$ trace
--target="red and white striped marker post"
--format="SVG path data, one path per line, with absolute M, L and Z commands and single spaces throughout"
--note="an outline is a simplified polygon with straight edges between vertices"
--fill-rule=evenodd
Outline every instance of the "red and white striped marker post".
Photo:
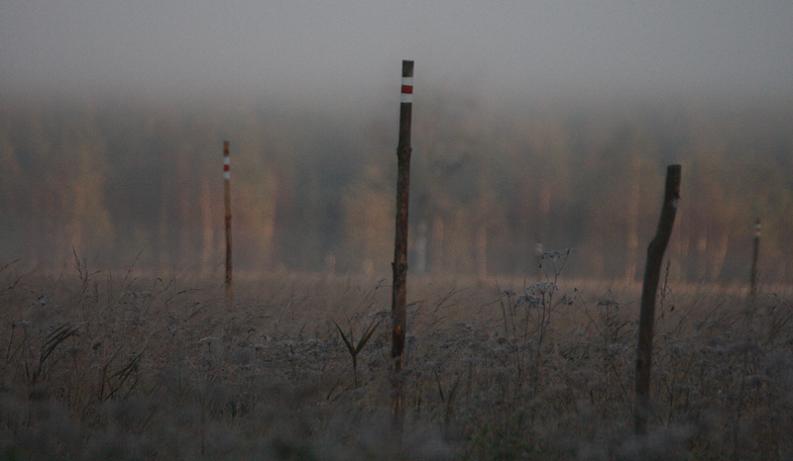
M 225 224 L 225 241 L 226 245 L 225 270 L 225 290 L 227 307 L 230 307 L 233 300 L 232 279 L 232 247 L 231 224 L 231 207 L 230 184 L 230 166 L 229 141 L 223 141 L 223 168 L 224 190 Z
M 394 363 L 392 397 L 392 407 L 395 427 L 401 434 L 404 418 L 404 412 L 401 371 L 403 366 L 403 355 L 406 333 L 406 289 L 407 267 L 408 217 L 411 148 L 411 128 L 413 93 L 413 79 L 414 61 L 402 60 L 402 69 L 399 130 L 399 137 L 397 151 L 398 169 L 396 207 L 396 224 L 394 260 L 392 264 L 393 277 L 392 292 L 392 359 Z

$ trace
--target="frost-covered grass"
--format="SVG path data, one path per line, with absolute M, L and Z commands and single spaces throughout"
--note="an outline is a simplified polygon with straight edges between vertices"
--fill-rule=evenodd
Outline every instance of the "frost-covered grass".
M 411 279 L 406 372 L 403 376 L 407 404 L 406 429 L 400 444 L 391 434 L 389 413 L 390 291 L 387 280 L 280 276 L 238 286 L 234 309 L 225 309 L 221 287 L 202 282 L 92 273 L 82 264 L 78 271 L 55 278 L 18 275 L 11 266 L 0 273 L 0 459 L 191 460 L 501 459 L 618 460 L 638 459 L 793 460 L 793 302 L 767 293 L 754 301 L 716 291 L 683 294 L 668 286 L 659 302 L 653 378 L 654 413 L 649 436 L 639 439 L 631 435 L 631 419 L 638 293 L 628 290 L 578 289 L 552 277 L 540 283 L 517 286 Z M 357 379 L 339 329 L 358 335 L 373 323 L 379 327 L 357 356 Z

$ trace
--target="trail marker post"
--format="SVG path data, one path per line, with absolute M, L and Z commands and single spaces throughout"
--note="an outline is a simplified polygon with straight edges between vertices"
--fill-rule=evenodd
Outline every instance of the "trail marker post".
M 411 149 L 411 132 L 414 62 L 410 60 L 402 60 L 402 72 L 399 129 L 399 137 L 397 149 L 398 170 L 396 198 L 396 216 L 394 258 L 392 265 L 393 276 L 392 295 L 392 354 L 393 365 L 392 388 L 392 408 L 395 427 L 401 433 L 404 418 L 403 391 L 401 371 L 403 366 L 403 356 L 406 333 L 406 289 L 407 267 L 408 217 Z
M 760 240 L 762 227 L 760 219 L 757 217 L 754 228 L 753 248 L 753 252 L 750 276 L 750 294 L 753 298 L 757 293 L 757 282 L 758 278 L 757 274 L 758 270 L 759 250 Z
M 233 301 L 232 274 L 232 246 L 231 223 L 231 203 L 230 180 L 230 164 L 229 141 L 223 141 L 223 168 L 224 190 L 224 207 L 225 211 L 224 215 L 225 227 L 225 296 L 227 307 L 230 307 Z
M 654 326 L 656 297 L 660 274 L 665 251 L 669 241 L 673 227 L 680 195 L 681 165 L 670 165 L 667 169 L 665 190 L 661 213 L 655 236 L 648 246 L 647 253 L 647 258 L 642 290 L 637 352 L 635 385 L 636 399 L 634 410 L 634 419 L 635 431 L 638 436 L 646 434 L 648 417 L 650 413 L 650 385 L 652 362 L 653 330 Z

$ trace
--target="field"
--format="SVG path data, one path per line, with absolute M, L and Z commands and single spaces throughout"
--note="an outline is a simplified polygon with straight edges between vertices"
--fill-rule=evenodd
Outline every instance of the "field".
M 481 460 L 546 459 L 571 460 L 690 459 L 793 460 L 793 304 L 791 296 L 766 289 L 754 300 L 737 290 L 663 283 L 659 299 L 652 387 L 653 410 L 648 437 L 633 437 L 632 418 L 638 296 L 635 286 L 567 282 L 557 270 L 541 280 L 513 281 L 425 278 L 409 278 L 407 367 L 402 376 L 407 404 L 403 440 L 396 440 L 390 428 L 390 279 L 282 274 L 236 283 L 234 305 L 225 307 L 222 285 L 188 278 L 140 276 L 133 272 L 95 272 L 79 262 L 74 270 L 56 277 L 19 273 L 12 264 L 0 272 L 2 380 L 0 384 L 0 460 L 88 459 L 95 460 L 243 460 L 460 459 Z M 358 355 L 355 372 L 344 338 L 356 345 L 368 326 L 375 330 Z

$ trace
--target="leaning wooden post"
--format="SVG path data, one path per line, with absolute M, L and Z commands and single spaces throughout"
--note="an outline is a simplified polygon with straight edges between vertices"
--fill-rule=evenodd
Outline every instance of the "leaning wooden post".
M 755 296 L 757 292 L 757 276 L 759 253 L 759 249 L 761 233 L 761 222 L 758 217 L 755 223 L 753 245 L 753 252 L 750 279 L 750 295 Z
M 223 167 L 224 189 L 225 227 L 225 295 L 227 307 L 230 307 L 233 301 L 232 276 L 232 246 L 231 223 L 231 208 L 230 185 L 230 166 L 229 141 L 223 141 Z
M 634 411 L 634 421 L 636 434 L 642 435 L 646 433 L 647 421 L 650 411 L 650 400 L 649 396 L 652 361 L 653 331 L 654 325 L 656 296 L 664 254 L 670 238 L 676 214 L 679 197 L 681 177 L 681 165 L 670 165 L 667 169 L 666 183 L 662 209 L 656 233 L 647 250 L 647 257 L 642 290 L 635 378 L 636 400 Z
M 399 128 L 399 137 L 397 151 L 398 168 L 396 202 L 396 218 L 394 256 L 392 267 L 393 274 L 392 297 L 392 354 L 393 365 L 392 388 L 392 410 L 396 430 L 401 432 L 404 416 L 401 370 L 403 366 L 403 355 L 406 333 L 406 296 L 409 184 L 411 149 L 411 128 L 414 61 L 402 60 L 402 75 Z

